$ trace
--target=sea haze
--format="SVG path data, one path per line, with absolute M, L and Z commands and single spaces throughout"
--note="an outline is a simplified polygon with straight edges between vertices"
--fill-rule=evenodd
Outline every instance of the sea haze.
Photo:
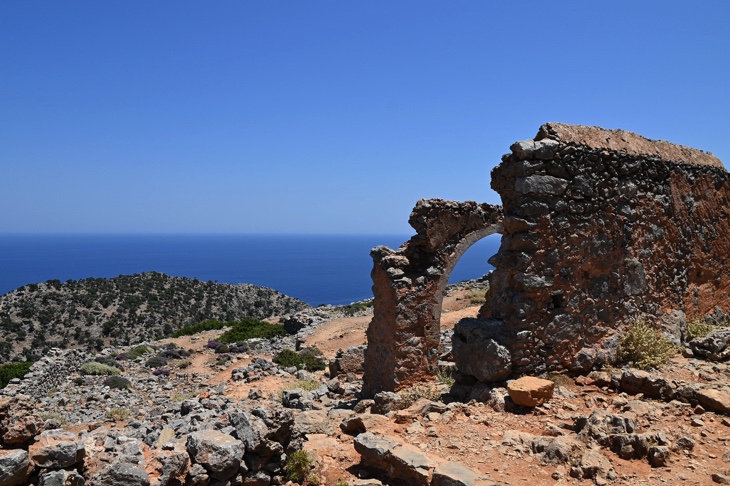
M 248 283 L 272 288 L 315 305 L 324 304 L 345 304 L 372 297 L 370 273 L 373 264 L 368 252 L 373 247 L 381 244 L 395 248 L 408 239 L 408 235 L 0 235 L 0 295 L 24 285 L 58 279 L 62 281 L 92 277 L 109 277 L 151 271 L 224 283 Z M 499 235 L 493 235 L 478 242 L 462 257 L 451 276 L 451 282 L 477 278 L 493 268 L 486 262 L 499 248 Z

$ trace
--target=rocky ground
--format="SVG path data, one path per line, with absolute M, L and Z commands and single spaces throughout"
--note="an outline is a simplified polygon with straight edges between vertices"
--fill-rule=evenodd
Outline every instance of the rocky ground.
M 304 449 L 315 461 L 306 483 L 330 485 L 427 484 L 439 485 L 592 484 L 730 484 L 730 384 L 727 363 L 677 355 L 667 367 L 649 372 L 617 368 L 580 377 L 549 376 L 555 386 L 551 400 L 532 408 L 515 404 L 504 387 L 474 389 L 475 400 L 464 403 L 450 399 L 448 385 L 436 381 L 399 395 L 381 394 L 374 400 L 360 400 L 359 352 L 370 317 L 365 310 L 351 317 L 334 308 L 308 309 L 297 335 L 278 343 L 263 343 L 245 353 L 217 353 L 205 345 L 221 331 L 153 343 L 166 352 L 168 376 L 147 366 L 149 356 L 124 361 L 122 375 L 131 381 L 130 388 L 118 389 L 102 385 L 107 377 L 72 375 L 37 399 L 17 393 L 18 385 L 11 385 L 0 399 L 0 485 L 127 485 L 148 484 L 249 485 L 286 484 L 284 465 L 295 450 Z M 271 352 L 298 343 L 298 347 L 317 346 L 331 362 L 328 370 L 313 372 L 284 369 L 271 362 Z M 479 305 L 469 300 L 472 291 L 460 287 L 445 299 L 441 326 L 447 330 L 461 318 L 475 315 Z

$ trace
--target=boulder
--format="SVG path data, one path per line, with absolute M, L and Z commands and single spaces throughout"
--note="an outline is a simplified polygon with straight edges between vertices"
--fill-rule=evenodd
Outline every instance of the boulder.
M 83 442 L 77 434 L 59 429 L 45 431 L 41 433 L 36 443 L 32 444 L 29 448 L 30 459 L 36 465 L 43 468 L 65 468 L 78 463 L 83 460 L 85 453 Z
M 448 462 L 436 466 L 434 471 L 431 486 L 473 486 L 479 478 L 478 474 L 460 463 L 456 462 Z
M 150 478 L 143 468 L 135 464 L 124 462 L 114 462 L 92 477 L 88 486 L 150 486 Z
M 457 369 L 461 372 L 473 376 L 478 380 L 485 383 L 504 380 L 512 373 L 512 359 L 511 354 L 506 345 L 509 341 L 502 320 L 467 318 L 459 321 L 454 328 L 454 333 L 452 339 L 452 352 Z
M 29 455 L 26 451 L 18 449 L 16 450 L 4 450 L 0 449 L 0 485 L 7 486 L 14 486 L 22 484 L 27 481 L 34 469 L 30 462 Z
M 351 347 L 344 351 L 341 349 L 338 350 L 335 357 L 329 361 L 330 376 L 335 377 L 342 374 L 353 373 L 359 373 L 363 372 L 363 366 L 365 346 L 357 346 L 355 347 Z
M 85 479 L 77 471 L 71 471 L 59 470 L 57 471 L 52 471 L 42 474 L 39 478 L 39 486 L 85 486 Z
M 730 395 L 711 388 L 706 388 L 695 391 L 695 397 L 699 403 L 708 410 L 721 413 L 730 413 Z
M 358 435 L 380 425 L 382 425 L 389 421 L 385 416 L 376 414 L 360 414 L 343 420 L 340 425 L 340 429 L 345 433 L 351 435 Z
M 507 384 L 507 389 L 510 397 L 515 404 L 523 406 L 532 407 L 545 403 L 551 399 L 554 391 L 554 382 L 548 380 L 527 376 L 512 381 Z
M 422 453 L 419 449 L 408 445 L 404 445 L 394 439 L 384 436 L 376 436 L 368 431 L 357 436 L 354 443 L 356 451 L 360 454 L 364 465 L 383 471 L 388 477 L 402 480 L 411 485 L 429 486 L 433 472 L 439 461 Z
M 721 328 L 715 330 L 704 337 L 696 338 L 689 342 L 689 347 L 696 356 L 702 356 L 709 360 L 718 361 L 724 360 L 730 357 L 730 349 L 727 348 L 730 343 L 730 328 Z
M 192 461 L 202 465 L 212 478 L 225 481 L 235 476 L 240 467 L 245 450 L 242 442 L 227 434 L 214 430 L 203 430 L 189 435 L 187 441 L 187 449 Z

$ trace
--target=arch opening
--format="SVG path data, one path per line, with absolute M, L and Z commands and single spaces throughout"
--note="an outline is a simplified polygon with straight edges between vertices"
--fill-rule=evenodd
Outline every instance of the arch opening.
M 378 246 L 371 252 L 374 262 L 373 272 L 374 315 L 367 332 L 368 344 L 365 354 L 365 370 L 363 392 L 367 397 L 381 391 L 394 391 L 434 376 L 437 372 L 441 333 L 440 322 L 444 292 L 457 263 L 469 248 L 478 241 L 490 235 L 503 232 L 501 207 L 483 204 L 437 200 L 420 200 L 408 220 L 418 233 L 396 250 Z

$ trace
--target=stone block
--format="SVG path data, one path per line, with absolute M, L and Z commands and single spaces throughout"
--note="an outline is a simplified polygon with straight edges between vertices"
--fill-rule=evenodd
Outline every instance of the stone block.
M 534 407 L 547 402 L 552 398 L 555 385 L 553 381 L 527 376 L 512 381 L 507 384 L 507 389 L 510 397 L 515 404 L 530 407 Z

